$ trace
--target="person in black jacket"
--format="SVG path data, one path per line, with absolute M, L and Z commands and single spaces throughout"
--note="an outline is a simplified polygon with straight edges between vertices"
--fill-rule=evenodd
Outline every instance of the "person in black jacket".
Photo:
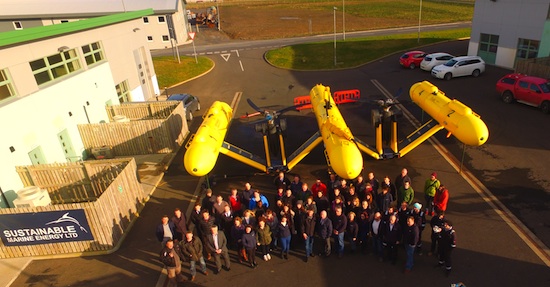
M 290 247 L 291 239 L 291 234 L 292 234 L 289 223 L 288 222 L 288 217 L 286 216 L 282 216 L 281 219 L 280 223 L 278 225 L 278 232 L 280 240 L 281 246 L 281 258 L 283 259 L 287 259 L 288 261 L 288 255 Z
M 332 233 L 333 229 L 332 222 L 329 217 L 326 210 L 322 210 L 320 213 L 320 218 L 317 226 L 317 233 L 322 244 L 317 244 L 317 246 L 323 246 L 322 252 L 317 253 L 320 255 L 324 254 L 327 258 L 331 253 L 331 245 L 330 240 Z
M 341 258 L 344 252 L 344 238 L 347 226 L 347 217 L 343 214 L 343 210 L 341 207 L 337 206 L 334 211 L 334 216 L 332 220 L 333 222 L 333 235 L 335 239 L 336 243 L 336 248 L 338 253 L 338 257 Z
M 329 202 L 328 198 L 325 196 L 324 196 L 322 191 L 319 191 L 314 199 L 315 204 L 317 208 L 317 214 L 319 215 L 322 210 L 323 212 L 323 210 L 328 212 L 330 203 Z
M 164 248 L 160 251 L 159 259 L 165 266 L 167 270 L 168 276 L 169 285 L 167 286 L 173 287 L 177 287 L 177 283 L 185 281 L 181 272 L 181 261 L 179 252 L 174 248 L 174 241 L 170 238 L 166 243 Z
M 415 218 L 412 216 L 407 217 L 407 226 L 403 233 L 403 240 L 405 247 L 407 257 L 406 260 L 404 273 L 408 273 L 412 270 L 414 263 L 414 255 L 419 239 L 419 229 L 415 222 Z
M 175 226 L 175 232 L 176 230 L 175 238 L 173 239 L 178 239 L 176 240 L 181 241 L 185 238 L 184 237 L 187 232 L 187 221 L 185 216 L 178 207 L 174 211 L 174 215 L 171 219 Z
M 302 224 L 301 231 L 302 229 L 302 235 L 304 239 L 305 245 L 305 262 L 308 262 L 308 258 L 314 256 L 313 251 L 314 236 L 316 224 L 315 212 L 314 212 L 313 208 L 307 209 L 307 213 L 301 222 Z
M 203 254 L 203 245 L 200 239 L 194 237 L 192 232 L 188 231 L 185 235 L 185 239 L 178 244 L 180 244 L 180 248 L 182 255 L 188 259 L 190 263 L 190 271 L 191 277 L 190 281 L 194 281 L 196 273 L 196 263 L 199 262 L 201 267 L 201 270 L 204 275 L 209 275 L 206 269 L 206 265 Z
M 256 263 L 255 258 L 256 247 L 257 245 L 256 235 L 251 225 L 246 225 L 245 229 L 245 233 L 242 236 L 242 242 L 243 246 L 247 253 L 248 260 L 251 268 L 256 268 L 258 264 Z
M 451 257 L 452 251 L 456 246 L 456 234 L 454 229 L 450 220 L 444 220 L 444 226 L 440 233 L 441 233 L 441 237 L 439 240 L 439 265 L 445 265 L 446 276 L 450 276 L 449 275 L 452 269 L 452 262 Z
M 358 231 L 359 227 L 355 219 L 356 219 L 356 214 L 353 212 L 349 212 L 348 215 L 348 220 L 346 230 L 346 235 L 350 243 L 351 252 L 354 254 L 357 248 Z
M 379 212 L 383 213 L 388 210 L 388 209 L 391 205 L 394 199 L 389 191 L 389 187 L 385 186 L 382 187 L 382 191 L 383 192 L 378 195 L 378 202 L 377 206 Z
M 398 253 L 398 247 L 401 241 L 402 236 L 401 225 L 397 223 L 397 218 L 395 214 L 389 215 L 389 222 L 383 226 L 382 233 L 382 239 L 383 245 L 387 250 L 388 258 L 392 264 L 396 264 L 397 257 Z
M 436 215 L 432 217 L 430 221 L 431 233 L 431 245 L 429 253 L 428 251 L 428 256 L 432 256 L 438 249 L 438 244 L 440 237 L 440 232 L 444 227 L 445 217 L 444 212 L 437 210 L 436 211 Z
M 209 214 L 211 213 L 207 210 L 203 210 L 201 213 L 201 217 L 198 224 L 199 229 L 202 236 L 201 240 L 206 243 L 207 241 L 207 237 L 211 234 L 211 230 L 213 226 L 216 226 L 215 223 L 214 217 Z M 211 258 L 211 254 L 212 253 L 207 250 L 207 259 L 210 260 Z

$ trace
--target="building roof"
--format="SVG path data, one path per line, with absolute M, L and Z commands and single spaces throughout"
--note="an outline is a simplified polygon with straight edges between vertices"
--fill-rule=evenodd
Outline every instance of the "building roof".
M 0 0 L 0 4 L 1 10 L 0 15 L 0 19 L 20 20 L 26 19 L 86 17 L 99 16 L 130 11 L 134 11 L 152 8 L 155 14 L 170 13 L 174 13 L 178 8 L 178 0 L 77 0 Z
M 100 27 L 131 20 L 154 14 L 153 9 L 146 9 L 135 11 L 115 14 L 87 19 L 83 20 L 52 25 L 28 28 L 23 30 L 17 30 L 0 33 L 0 48 L 37 40 L 44 38 L 53 37 Z

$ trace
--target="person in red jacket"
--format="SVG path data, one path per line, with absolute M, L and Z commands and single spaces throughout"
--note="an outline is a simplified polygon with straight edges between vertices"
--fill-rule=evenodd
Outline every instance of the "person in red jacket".
M 445 212 L 447 208 L 447 205 L 449 197 L 449 193 L 445 185 L 441 184 L 439 188 L 436 192 L 433 203 L 436 210 L 440 212 Z
M 320 190 L 323 194 L 323 196 L 327 196 L 327 189 L 326 185 L 322 182 L 320 178 L 317 178 L 315 183 L 312 185 L 311 190 L 311 191 L 313 195 L 317 195 Z

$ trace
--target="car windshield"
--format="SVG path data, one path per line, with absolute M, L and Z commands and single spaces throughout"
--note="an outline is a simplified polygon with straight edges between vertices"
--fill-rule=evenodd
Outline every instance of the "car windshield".
M 427 56 L 424 58 L 426 62 L 427 60 L 428 62 L 432 60 L 432 57 L 431 56 Z
M 409 55 L 407 54 L 405 54 L 400 57 L 403 59 L 405 59 L 409 57 Z
M 454 65 L 459 61 L 452 59 L 448 61 L 443 65 L 450 67 L 454 66 Z
M 540 87 L 543 93 L 550 93 L 550 82 L 546 82 L 548 83 L 541 84 Z

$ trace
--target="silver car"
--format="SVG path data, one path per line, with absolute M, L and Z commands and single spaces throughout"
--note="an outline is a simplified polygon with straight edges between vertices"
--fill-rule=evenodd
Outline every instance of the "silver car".
M 437 66 L 438 65 L 443 64 L 455 57 L 454 56 L 447 53 L 434 53 L 426 55 L 420 64 L 420 68 L 425 71 L 431 71 L 433 67 Z
M 193 118 L 193 114 L 191 114 L 195 111 L 199 111 L 201 107 L 200 106 L 200 102 L 198 98 L 192 95 L 188 94 L 171 94 L 167 99 L 167 100 L 172 101 L 182 101 L 184 105 L 184 107 L 186 111 L 186 119 L 190 122 Z

